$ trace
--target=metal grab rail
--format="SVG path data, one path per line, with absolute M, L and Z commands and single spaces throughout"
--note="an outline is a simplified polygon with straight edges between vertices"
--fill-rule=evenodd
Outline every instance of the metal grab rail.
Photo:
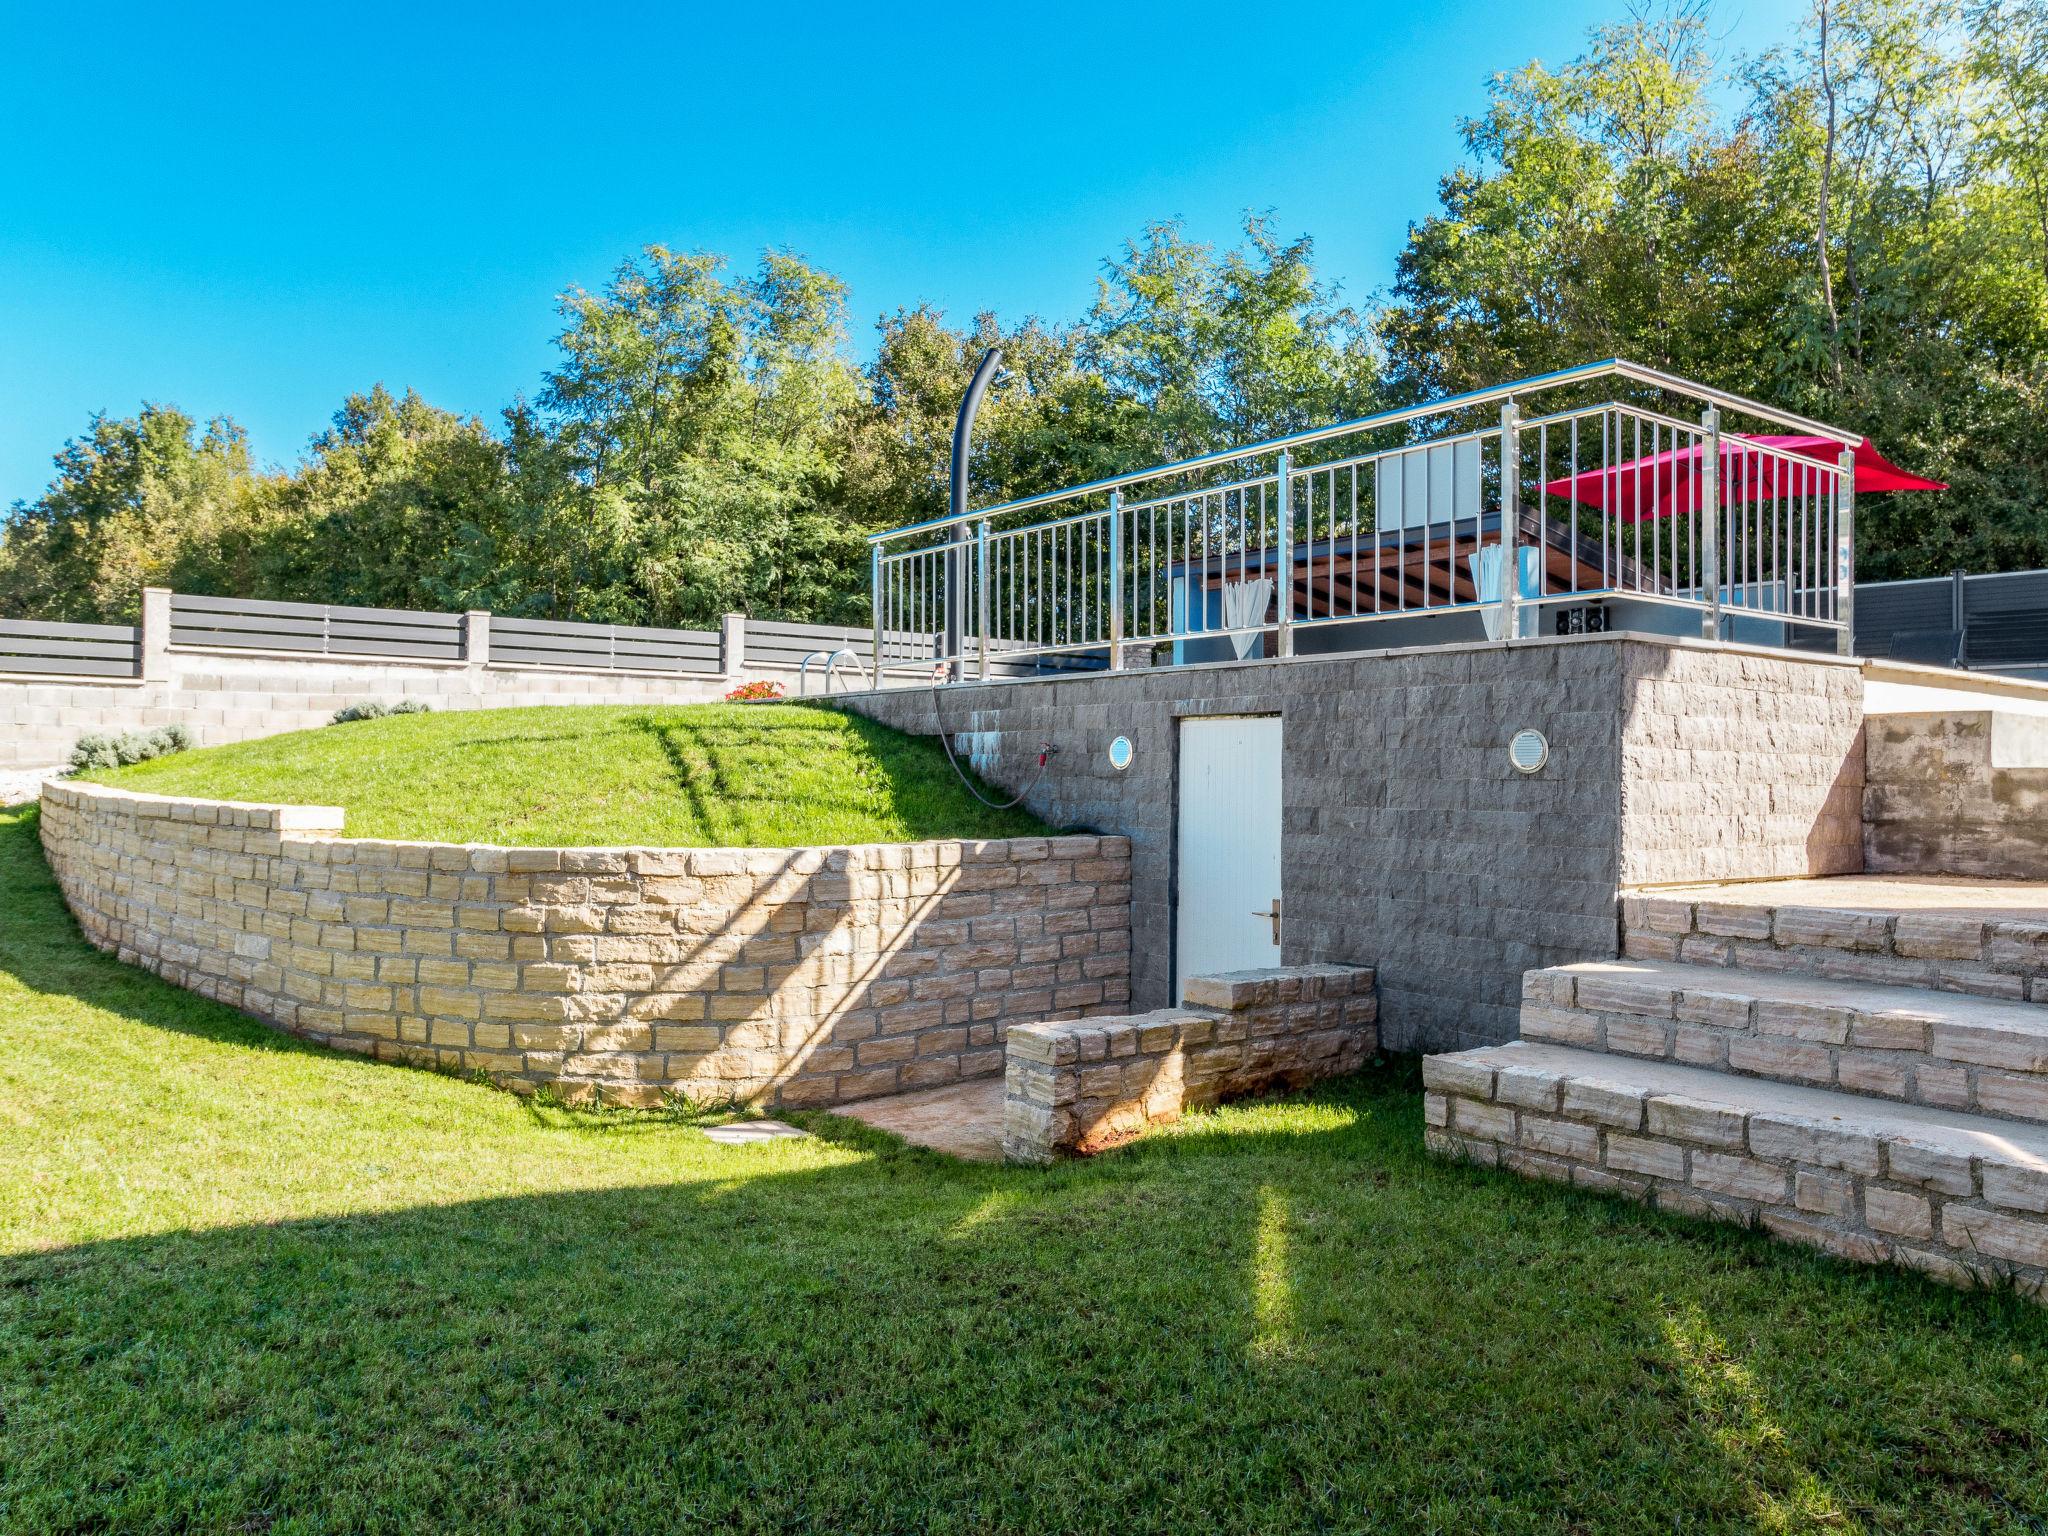
M 1118 669 L 1131 648 L 1171 644 L 1174 661 L 1294 653 L 1296 637 L 1318 626 L 1466 612 L 1470 636 L 1524 636 L 1545 607 L 1595 600 L 1631 604 L 1647 613 L 1697 609 L 1696 632 L 1792 644 L 1794 628 L 1832 630 L 1845 649 L 1851 610 L 1854 434 L 1616 359 L 1029 497 L 870 536 L 877 686 L 885 634 L 933 636 L 950 609 L 965 617 L 961 661 L 1023 661 L 1060 655 Z M 1617 399 L 1521 417 L 1520 396 L 1613 376 L 1689 397 L 1702 408 L 1696 419 Z M 1499 405 L 1499 423 L 1300 463 L 1293 449 L 1487 405 Z M 1723 430 L 1724 408 L 1840 446 L 1834 463 Z M 1023 514 L 1079 497 L 1095 503 L 1034 522 Z M 1179 478 L 1127 501 L 1124 487 Z
M 807 696 L 808 671 L 813 662 L 823 660 L 824 695 L 830 697 L 835 667 L 843 659 L 855 669 L 857 678 L 860 662 L 852 648 L 842 647 L 831 651 L 816 651 L 804 656 L 799 668 L 799 697 Z M 880 673 L 878 665 L 873 674 L 873 686 L 880 688 Z

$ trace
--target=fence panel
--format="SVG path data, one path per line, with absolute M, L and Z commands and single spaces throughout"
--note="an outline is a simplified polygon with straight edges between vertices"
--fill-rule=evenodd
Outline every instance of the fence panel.
M 607 670 L 628 670 L 715 675 L 721 671 L 720 640 L 717 633 L 562 621 L 495 618 L 491 620 L 491 660 L 495 663 Z
M 208 597 L 174 593 L 170 600 L 172 645 L 327 655 L 377 656 L 460 662 L 464 656 L 462 615 L 457 614 Z
M 55 676 L 132 678 L 140 674 L 140 631 L 134 626 L 0 619 L 0 673 L 45 674 Z

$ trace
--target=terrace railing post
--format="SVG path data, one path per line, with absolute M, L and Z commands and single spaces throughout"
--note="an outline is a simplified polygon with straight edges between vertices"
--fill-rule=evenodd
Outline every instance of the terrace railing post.
M 1520 479 L 1519 407 L 1511 396 L 1501 405 L 1501 523 L 1500 632 L 1503 640 L 1519 639 L 1519 598 Z
M 1704 519 L 1702 582 L 1704 586 L 1707 605 L 1702 618 L 1703 638 L 1718 641 L 1721 630 L 1721 610 L 1720 551 L 1723 527 L 1720 493 L 1720 462 L 1721 428 L 1718 408 L 1709 405 L 1702 413 L 1703 461 L 1699 478 L 1700 503 L 1694 514 Z
M 1122 498 L 1120 491 L 1112 490 L 1109 496 L 1108 517 L 1109 543 L 1108 562 L 1110 585 L 1108 608 L 1109 645 L 1108 662 L 1111 670 L 1122 668 L 1125 619 L 1123 599 L 1125 580 Z
M 991 609 L 989 587 L 990 557 L 989 524 L 985 518 L 976 525 L 976 567 L 978 678 L 984 681 L 989 677 L 990 622 Z
M 1837 492 L 1838 506 L 1836 548 L 1836 619 L 1839 626 L 1837 643 L 1838 655 L 1853 656 L 1854 591 L 1855 573 L 1854 540 L 1855 501 L 1854 495 L 1855 462 L 1853 449 L 1846 446 L 1840 451 Z
M 1278 551 L 1278 569 L 1275 574 L 1278 627 L 1277 650 L 1281 658 L 1293 656 L 1293 534 L 1291 504 L 1291 455 L 1284 450 L 1279 453 L 1277 464 L 1277 505 L 1276 524 Z M 1206 570 L 1199 584 L 1191 585 L 1190 591 L 1206 591 Z
M 882 565 L 881 544 L 870 544 L 870 573 L 872 640 L 872 686 L 879 691 L 882 686 L 883 674 L 884 613 L 882 582 Z

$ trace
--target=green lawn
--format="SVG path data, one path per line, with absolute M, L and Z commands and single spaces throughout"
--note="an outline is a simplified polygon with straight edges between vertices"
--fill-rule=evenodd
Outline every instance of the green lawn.
M 191 752 L 86 777 L 150 792 L 236 800 L 344 806 L 348 835 L 525 845 L 789 846 L 1027 835 L 1045 830 L 1028 812 L 989 810 L 960 784 L 936 740 L 910 737 L 860 717 L 810 705 L 713 705 L 678 707 L 560 707 L 436 713 L 358 722 Z
M 740 1532 L 2039 1530 L 2048 1511 L 2048 1314 L 2008 1296 L 1970 1297 L 1592 1197 L 1426 1159 L 1412 1066 L 1400 1063 L 1314 1095 L 1213 1113 L 1094 1161 L 1034 1172 L 952 1164 L 820 1115 L 814 1140 L 720 1149 L 679 1118 L 566 1112 L 459 1081 L 311 1050 L 86 949 L 65 917 L 36 848 L 33 811 L 0 812 L 0 1528 L 10 1532 L 695 1530 Z

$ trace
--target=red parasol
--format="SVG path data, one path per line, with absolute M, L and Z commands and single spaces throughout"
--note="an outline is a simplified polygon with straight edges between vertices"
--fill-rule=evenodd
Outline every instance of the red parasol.
M 1824 494 L 1833 480 L 1822 471 L 1835 469 L 1842 446 L 1831 438 L 1801 435 L 1729 434 L 1721 437 L 1720 498 L 1725 506 Z M 1702 445 L 1696 444 L 1607 467 L 1588 470 L 1547 483 L 1546 493 L 1603 509 L 1613 507 L 1624 522 L 1691 512 L 1698 505 Z M 1942 491 L 1948 486 L 1910 474 L 1889 461 L 1865 438 L 1854 448 L 1855 491 Z

